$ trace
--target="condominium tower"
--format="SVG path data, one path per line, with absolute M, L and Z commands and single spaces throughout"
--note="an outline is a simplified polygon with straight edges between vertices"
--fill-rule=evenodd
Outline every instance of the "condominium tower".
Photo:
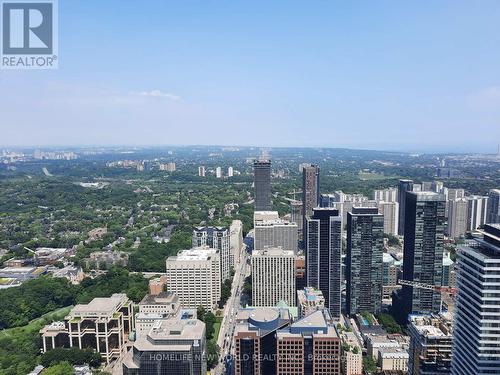
M 457 282 L 458 294 L 455 306 L 452 369 L 452 375 L 477 375 L 496 374 L 500 373 L 500 319 L 499 315 L 500 295 L 500 224 L 485 224 L 482 240 L 478 238 L 472 243 L 458 247 L 457 256 Z
M 306 243 L 306 265 L 307 285 L 315 288 L 321 290 L 325 299 L 325 306 L 329 309 L 330 313 L 333 317 L 340 317 L 341 311 L 341 282 L 342 278 L 341 255 L 341 217 L 338 210 L 327 208 L 314 208 L 312 216 L 306 219 L 307 230 Z
M 381 309 L 383 278 L 383 256 L 384 246 L 383 242 L 384 230 L 384 219 L 383 215 L 379 214 L 377 208 L 368 208 L 354 207 L 348 215 L 347 226 L 347 246 L 346 269 L 347 290 L 346 291 L 346 305 L 348 314 L 353 315 L 365 311 L 375 314 L 379 314 Z
M 219 250 L 220 264 L 221 269 L 220 272 L 222 282 L 230 277 L 231 257 L 230 232 L 227 228 L 221 227 L 198 227 L 194 228 L 192 236 L 192 247 L 202 247 L 207 246 L 210 248 Z
M 252 303 L 254 306 L 269 307 L 276 306 L 279 302 L 283 301 L 290 306 L 295 306 L 295 256 L 293 251 L 276 248 L 270 248 L 263 250 L 254 250 L 251 257 L 252 277 Z
M 218 250 L 206 248 L 195 248 L 193 249 L 180 251 L 177 256 L 168 257 L 166 261 L 166 267 L 167 287 L 168 291 L 175 293 L 181 302 L 182 307 L 189 308 L 196 308 L 202 306 L 208 310 L 213 310 L 220 299 L 221 295 L 220 264 L 220 258 Z
M 431 192 L 407 192 L 405 202 L 404 258 L 403 263 L 403 279 L 433 285 L 441 285 L 442 279 L 442 268 L 444 244 L 445 200 L 444 195 Z M 440 295 L 432 290 L 402 286 L 402 306 L 401 310 L 402 314 L 417 313 L 437 313 L 440 309 L 441 300 Z M 405 316 L 401 314 L 400 319 L 405 320 Z

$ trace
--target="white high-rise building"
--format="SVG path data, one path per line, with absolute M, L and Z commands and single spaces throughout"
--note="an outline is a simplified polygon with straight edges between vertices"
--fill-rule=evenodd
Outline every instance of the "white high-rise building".
M 231 166 L 229 166 L 227 172 L 227 176 L 229 177 L 233 177 L 234 171 L 233 172 L 233 167 Z
M 463 236 L 467 230 L 468 208 L 468 203 L 467 199 L 463 198 L 456 198 L 456 199 L 448 201 L 448 217 L 447 234 L 449 237 L 456 238 Z
M 202 247 L 207 246 L 214 249 L 219 250 L 220 262 L 220 268 L 221 282 L 223 282 L 230 277 L 231 255 L 230 232 L 227 228 L 221 227 L 197 227 L 193 229 L 192 242 L 192 247 Z
M 389 234 L 397 235 L 399 222 L 399 205 L 397 201 L 388 202 L 384 201 L 379 201 L 379 211 L 384 217 L 384 233 Z
M 221 167 L 217 167 L 216 170 L 216 178 L 222 178 L 222 169 Z
M 484 238 L 475 240 L 473 244 L 458 247 L 457 256 L 457 284 L 458 294 L 454 314 L 452 368 L 450 372 L 454 375 L 486 375 L 500 373 L 500 313 L 500 224 L 486 224 L 484 230 Z
M 488 196 L 483 196 L 473 195 L 467 197 L 468 203 L 468 208 L 467 231 L 474 231 L 486 223 Z
M 198 176 L 201 177 L 205 177 L 206 174 L 206 170 L 204 166 L 199 166 L 198 169 Z
M 263 250 L 269 247 L 279 247 L 296 252 L 298 248 L 298 225 L 282 219 L 273 219 L 269 220 L 265 220 L 255 223 L 254 230 L 254 250 Z
M 373 199 L 376 201 L 393 202 L 397 202 L 397 197 L 398 189 L 396 188 L 387 188 L 389 189 L 375 190 L 374 189 Z
M 276 306 L 279 302 L 283 301 L 290 306 L 295 306 L 295 295 L 296 291 L 295 286 L 295 256 L 293 251 L 279 248 L 270 248 L 265 250 L 254 250 L 252 253 L 251 263 L 252 267 L 252 302 L 253 306 L 266 307 Z
M 218 250 L 203 247 L 180 251 L 177 256 L 168 257 L 166 261 L 166 267 L 167 289 L 178 296 L 182 306 L 186 308 L 196 308 L 202 306 L 208 310 L 214 310 L 221 296 L 220 259 Z
M 242 259 L 242 253 L 244 249 L 243 238 L 243 223 L 239 220 L 233 220 L 230 227 L 230 265 L 234 268 L 235 263 L 239 263 Z

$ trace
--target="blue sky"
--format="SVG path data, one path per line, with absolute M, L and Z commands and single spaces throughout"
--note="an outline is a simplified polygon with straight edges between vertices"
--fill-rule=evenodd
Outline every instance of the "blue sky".
M 272 1 L 135 1 L 59 0 L 59 69 L 54 71 L 0 71 L 0 145 L 169 144 L 224 144 L 270 146 L 321 146 L 421 151 L 474 151 L 495 152 L 500 141 L 500 2 L 495 0 L 469 1 Z

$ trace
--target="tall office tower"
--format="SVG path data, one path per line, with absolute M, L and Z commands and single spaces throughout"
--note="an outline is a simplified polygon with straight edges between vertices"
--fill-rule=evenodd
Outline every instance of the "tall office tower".
M 388 189 L 378 190 L 374 190 L 373 197 L 374 200 L 376 201 L 393 202 L 397 202 L 397 196 L 398 190 L 395 188 L 386 188 Z
M 255 211 L 269 211 L 272 209 L 271 194 L 271 160 L 254 160 L 254 177 L 255 197 L 255 201 L 254 205 Z
M 218 250 L 205 248 L 195 248 L 193 249 L 180 251 L 177 256 L 171 256 L 166 259 L 167 290 L 176 294 L 181 302 L 182 307 L 189 308 L 196 308 L 201 305 L 208 310 L 212 310 L 216 308 L 217 303 L 220 299 L 221 295 L 220 259 Z
M 397 235 L 398 230 L 399 212 L 399 206 L 398 202 L 393 202 L 379 201 L 379 212 L 383 215 L 384 219 L 384 233 L 395 235 Z
M 277 345 L 276 347 L 277 359 L 276 363 L 277 375 L 314 375 L 318 374 L 341 375 L 341 341 L 331 318 L 326 309 L 321 311 L 317 311 L 294 322 L 288 327 L 277 331 L 276 336 Z
M 431 192 L 407 192 L 406 197 L 406 202 L 404 242 L 403 279 L 433 285 L 441 285 L 442 279 L 442 265 L 444 245 L 444 227 L 445 219 L 444 215 L 445 205 L 444 195 Z M 406 320 L 406 314 L 413 313 L 436 313 L 440 311 L 441 298 L 439 294 L 431 290 L 402 286 L 402 303 L 401 313 L 405 315 L 399 318 Z
M 280 247 L 287 250 L 291 250 L 295 253 L 298 247 L 298 229 L 297 224 L 281 219 L 273 219 L 269 220 L 265 220 L 254 223 L 254 250 L 263 250 L 269 247 Z
M 306 219 L 306 269 L 307 285 L 315 288 L 321 290 L 325 299 L 325 306 L 329 309 L 330 313 L 333 317 L 340 317 L 341 311 L 341 282 L 342 278 L 341 255 L 342 250 L 341 233 L 341 217 L 338 210 L 327 208 L 314 208 L 312 217 Z
M 221 282 L 223 282 L 230 277 L 231 255 L 230 236 L 230 232 L 227 228 L 221 227 L 197 227 L 193 229 L 192 242 L 192 248 L 202 247 L 206 247 L 219 250 L 220 262 L 220 270 Z
M 242 259 L 243 253 L 243 223 L 239 220 L 233 220 L 230 227 L 230 266 L 234 267 L 235 263 L 239 263 Z
M 276 248 L 271 248 L 264 250 L 254 250 L 251 257 L 252 275 L 252 305 L 262 307 L 269 307 L 276 306 L 279 302 L 284 301 L 290 306 L 295 306 L 295 292 L 295 255 L 293 251 Z
M 248 308 L 240 309 L 237 314 L 235 319 L 236 325 L 234 331 L 234 375 L 275 375 L 277 370 L 276 361 L 276 350 L 277 346 L 276 335 L 277 330 L 285 327 L 289 325 L 292 319 L 288 308 Z
M 478 228 L 486 223 L 487 208 L 488 200 L 488 196 L 481 196 L 473 195 L 467 197 L 468 201 L 468 208 L 467 231 L 474 231 Z
M 406 196 L 406 192 L 413 190 L 413 181 L 411 180 L 401 179 L 403 180 L 399 180 L 398 195 L 399 211 L 398 234 L 403 235 L 404 233 L 405 221 L 405 210 Z
M 457 280 L 458 294 L 455 306 L 454 317 L 454 336 L 452 366 L 452 375 L 477 375 L 496 374 L 500 373 L 500 324 L 499 320 L 500 292 L 499 282 L 500 278 L 500 224 L 485 224 L 483 239 L 476 239 L 474 244 L 459 246 L 457 253 Z
M 292 200 L 294 201 L 290 201 L 290 205 L 291 221 L 297 224 L 299 233 L 303 232 L 302 231 L 303 224 L 302 213 L 302 202 L 300 201 Z
M 384 228 L 384 219 L 383 215 L 379 214 L 377 208 L 366 208 L 354 207 L 352 212 L 348 213 L 347 230 L 346 281 L 347 279 L 346 301 L 347 313 L 352 316 L 355 314 L 365 311 L 375 314 L 379 314 L 381 309 L 383 277 L 383 256 L 384 246 L 383 242 Z
M 303 167 L 302 173 L 303 177 L 302 184 L 303 221 L 304 230 L 306 230 L 305 226 L 306 218 L 311 216 L 313 213 L 313 208 L 318 207 L 320 198 L 319 191 L 319 182 L 320 170 L 319 166 L 315 165 L 309 165 Z
M 487 210 L 487 214 L 486 223 L 500 223 L 500 189 L 491 189 L 489 192 L 489 196 Z
M 216 178 L 222 178 L 222 168 L 220 167 L 216 167 Z
M 410 315 L 408 327 L 410 338 L 408 369 L 408 374 L 413 375 L 441 375 L 450 374 L 451 369 L 452 347 L 452 321 L 444 316 L 437 315 Z
M 206 170 L 204 166 L 199 166 L 198 169 L 198 176 L 201 177 L 205 177 L 206 174 Z
M 447 235 L 452 238 L 458 238 L 465 235 L 465 233 L 467 230 L 468 204 L 467 199 L 463 198 L 457 198 L 453 200 L 448 200 L 448 214 Z

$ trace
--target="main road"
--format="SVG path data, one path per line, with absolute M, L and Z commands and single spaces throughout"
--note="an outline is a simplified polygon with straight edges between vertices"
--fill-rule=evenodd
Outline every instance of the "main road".
M 232 285 L 231 294 L 223 310 L 223 320 L 222 320 L 217 343 L 221 350 L 221 353 L 219 361 L 213 372 L 216 375 L 221 375 L 225 373 L 225 357 L 230 354 L 230 352 L 235 325 L 235 318 L 240 305 L 240 300 L 245 278 L 249 275 L 248 258 L 249 260 L 245 244 L 242 253 L 241 261 L 235 265 L 235 272 Z

